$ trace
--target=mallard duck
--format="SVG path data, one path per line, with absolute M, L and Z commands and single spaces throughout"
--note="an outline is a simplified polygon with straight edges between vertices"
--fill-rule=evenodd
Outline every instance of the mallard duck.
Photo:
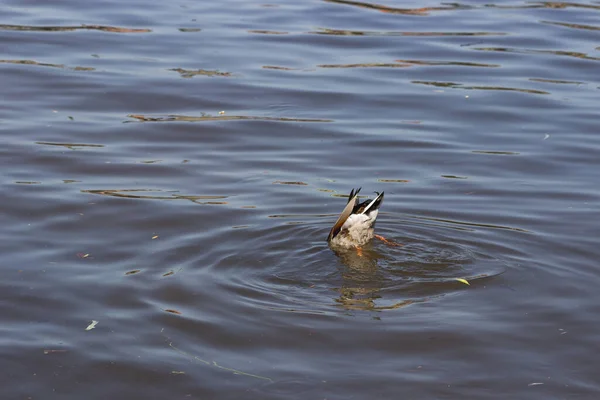
M 378 210 L 384 198 L 384 192 L 378 193 L 376 198 L 372 200 L 367 200 L 361 203 L 359 202 L 358 195 L 361 189 L 356 190 L 352 189 L 349 196 L 348 203 L 332 228 L 327 239 L 332 246 L 349 248 L 354 247 L 359 248 L 369 242 L 374 236 L 374 225 L 378 214 Z

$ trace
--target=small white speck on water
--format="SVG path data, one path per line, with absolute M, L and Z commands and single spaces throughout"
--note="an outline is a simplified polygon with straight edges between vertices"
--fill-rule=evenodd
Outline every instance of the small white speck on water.
M 87 326 L 85 330 L 87 331 L 91 330 L 95 328 L 99 321 L 93 320 L 92 321 L 92 322 Z

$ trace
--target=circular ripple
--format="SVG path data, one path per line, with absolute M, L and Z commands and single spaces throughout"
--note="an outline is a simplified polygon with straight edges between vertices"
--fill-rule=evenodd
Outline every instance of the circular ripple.
M 378 232 L 401 246 L 395 246 L 376 240 L 359 251 L 354 249 L 339 251 L 331 250 L 325 240 L 329 229 L 329 218 L 310 222 L 283 222 L 269 228 L 244 228 L 244 253 L 225 256 L 213 267 L 218 270 L 219 283 L 224 289 L 244 298 L 246 302 L 259 306 L 282 311 L 322 313 L 338 312 L 342 309 L 357 309 L 378 310 L 393 309 L 419 302 L 429 301 L 466 289 L 466 285 L 456 279 L 465 279 L 470 283 L 502 273 L 505 268 L 502 262 L 461 238 L 473 232 L 463 232 L 459 235 L 444 228 L 397 221 L 376 227 Z M 394 226 L 403 226 L 400 235 Z

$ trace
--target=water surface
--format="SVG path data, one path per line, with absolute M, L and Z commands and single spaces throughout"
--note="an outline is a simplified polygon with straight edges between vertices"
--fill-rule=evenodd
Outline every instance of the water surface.
M 392 1 L 376 3 L 342 0 L 291 2 L 150 3 L 137 1 L 65 2 L 6 2 L 0 26 L 2 90 L 0 165 L 2 169 L 0 248 L 3 389 L 6 398 L 283 399 L 473 398 L 596 399 L 599 391 L 597 345 L 599 339 L 598 200 L 600 4 L 545 2 L 449 3 Z M 375 241 L 360 252 L 330 250 L 325 239 L 352 188 L 361 186 L 364 194 L 386 191 L 376 231 L 401 247 Z

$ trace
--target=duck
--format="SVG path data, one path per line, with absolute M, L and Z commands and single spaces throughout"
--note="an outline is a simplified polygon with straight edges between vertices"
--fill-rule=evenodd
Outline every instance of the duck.
M 384 192 L 375 192 L 377 197 L 360 202 L 358 196 L 362 188 L 358 188 L 358 190 L 352 189 L 349 196 L 347 205 L 344 209 L 331 229 L 327 239 L 330 246 L 338 248 L 359 248 L 365 245 L 375 237 L 387 242 L 383 237 L 374 234 L 374 226 L 379 210 L 384 198 Z

